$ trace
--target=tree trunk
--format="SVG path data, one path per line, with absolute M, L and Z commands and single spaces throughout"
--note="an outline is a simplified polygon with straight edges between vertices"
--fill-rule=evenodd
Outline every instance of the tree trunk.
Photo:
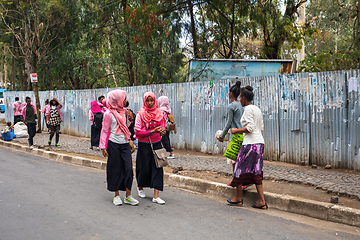
M 201 58 L 201 55 L 199 51 L 197 42 L 198 40 L 197 33 L 195 25 L 195 19 L 193 11 L 193 4 L 191 0 L 189 0 L 187 1 L 188 7 L 188 11 L 190 16 L 191 22 L 190 30 L 192 37 L 193 41 L 193 45 L 194 57 L 197 58 Z
M 38 87 L 38 83 L 36 81 L 34 84 L 34 90 L 36 105 L 37 114 L 38 124 L 38 128 L 37 132 L 40 133 L 41 133 L 41 120 L 40 103 Z M 32 55 L 31 73 L 37 73 L 37 56 L 34 52 Z M 38 82 L 39 80 L 39 75 L 38 77 Z
M 16 75 L 15 77 L 16 73 L 16 61 L 15 56 L 13 53 L 12 58 L 11 72 L 10 85 L 10 90 L 12 91 L 14 90 L 14 86 Z M 15 47 L 15 43 L 16 39 L 15 36 L 13 36 L 12 47 L 13 50 Z

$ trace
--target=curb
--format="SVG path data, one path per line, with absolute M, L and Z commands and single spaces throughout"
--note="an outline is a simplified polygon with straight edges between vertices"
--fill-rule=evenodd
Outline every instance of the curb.
M 360 227 L 360 210 L 352 208 L 339 206 L 334 204 L 316 201 L 292 196 L 284 194 L 277 194 L 268 192 L 264 192 L 265 197 L 267 202 L 271 208 L 324 220 Z M 235 194 L 235 189 L 225 184 L 179 175 L 168 173 L 164 173 L 164 181 L 170 186 L 177 187 L 215 196 L 223 197 L 226 196 L 231 196 Z M 6 147 L 10 147 L 59 162 L 69 163 L 82 166 L 105 170 L 108 163 L 102 161 L 89 159 L 81 157 L 73 156 L 69 154 L 63 154 L 41 149 L 34 149 L 32 150 L 27 146 L 18 143 L 2 141 L 0 139 L 0 144 Z M 257 192 L 254 190 L 248 190 L 243 192 L 243 197 L 245 202 L 256 202 L 257 198 Z

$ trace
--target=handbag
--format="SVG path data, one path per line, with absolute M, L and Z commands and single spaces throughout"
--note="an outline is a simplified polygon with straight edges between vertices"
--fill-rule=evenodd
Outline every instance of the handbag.
M 240 150 L 243 142 L 243 134 L 233 134 L 228 146 L 223 156 L 224 157 L 226 157 L 232 160 L 236 161 Z
M 167 157 L 167 153 L 165 149 L 163 148 L 155 150 L 154 151 L 153 145 L 151 141 L 150 134 L 149 136 L 149 140 L 154 157 L 155 163 L 157 168 L 161 168 L 168 165 Z M 145 128 L 147 130 L 145 123 L 144 122 Z

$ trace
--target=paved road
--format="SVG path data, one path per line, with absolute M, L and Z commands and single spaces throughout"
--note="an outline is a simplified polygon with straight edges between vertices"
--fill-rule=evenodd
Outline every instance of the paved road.
M 325 228 L 315 224 L 315 227 L 289 220 L 269 214 L 272 210 L 268 210 L 266 214 L 262 211 L 254 211 L 244 208 L 231 207 L 225 204 L 167 186 L 161 196 L 168 202 L 162 206 L 151 203 L 150 198 L 140 200 L 140 206 L 131 206 L 125 205 L 117 207 L 112 204 L 112 193 L 107 192 L 104 171 L 60 163 L 4 148 L 0 148 L 0 240 L 33 239 L 163 239 L 325 239 L 359 239 L 360 235 L 334 230 L 334 223 L 327 223 Z M 342 225 L 335 224 L 338 228 L 342 230 Z M 151 190 L 146 191 L 150 196 Z

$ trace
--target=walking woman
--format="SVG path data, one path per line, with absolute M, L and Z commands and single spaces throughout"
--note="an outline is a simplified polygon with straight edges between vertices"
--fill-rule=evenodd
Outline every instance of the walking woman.
M 144 187 L 149 187 L 154 189 L 154 194 L 152 202 L 160 204 L 165 204 L 165 201 L 159 197 L 159 191 L 163 191 L 163 168 L 157 168 L 155 162 L 149 139 L 150 138 L 154 149 L 162 149 L 161 136 L 166 135 L 165 126 L 164 113 L 159 109 L 155 94 L 151 92 L 146 92 L 143 97 L 143 105 L 139 112 L 137 113 L 135 125 L 135 134 L 138 139 L 138 150 L 136 160 L 136 174 L 138 186 L 138 191 L 139 197 L 144 198 L 145 196 Z
M 261 132 L 263 131 L 263 118 L 261 110 L 256 106 L 252 104 L 254 96 L 253 89 L 250 85 L 241 89 L 240 98 L 240 102 L 243 107 L 245 107 L 241 120 L 242 128 L 235 128 L 231 129 L 231 133 L 243 133 L 244 137 L 242 146 L 235 165 L 234 176 L 230 186 L 237 188 L 237 192 L 236 197 L 232 199 L 227 199 L 228 203 L 241 206 L 243 204 L 242 193 L 242 186 L 243 186 L 255 183 L 259 198 L 259 203 L 251 207 L 262 209 L 267 209 L 268 207 L 265 201 L 262 182 L 263 176 L 263 166 L 264 140 Z
M 50 106 L 49 103 L 49 99 L 46 99 L 45 102 L 45 104 L 43 108 L 43 109 L 39 112 L 44 113 L 44 119 L 47 119 L 46 118 L 46 114 L 47 110 Z M 48 133 L 50 133 L 50 127 L 47 122 L 46 120 L 45 120 L 47 129 L 48 129 Z
M 117 206 L 123 204 L 120 196 L 119 191 L 126 191 L 124 201 L 125 204 L 136 205 L 140 202 L 132 197 L 131 192 L 133 177 L 133 169 L 131 153 L 131 148 L 129 144 L 130 137 L 130 133 L 127 127 L 126 118 L 126 110 L 123 106 L 127 104 L 126 96 L 126 92 L 121 90 L 114 90 L 109 92 L 106 99 L 107 109 L 104 114 L 100 140 L 100 148 L 102 151 L 104 157 L 108 157 L 106 173 L 107 175 L 107 189 L 112 192 L 115 192 L 115 196 L 112 203 Z
M 95 116 L 97 121 L 101 120 L 99 121 L 101 122 L 103 117 L 103 112 L 98 102 L 94 100 L 94 101 L 91 102 L 91 108 L 89 111 L 89 119 L 91 123 L 91 145 L 90 149 L 93 149 L 93 147 L 99 147 L 100 136 L 102 127 L 101 128 L 101 123 L 96 124 L 94 124 Z
M 242 107 L 240 102 L 238 101 L 238 97 L 240 93 L 240 90 L 241 82 L 237 80 L 236 84 L 231 87 L 228 95 L 231 102 L 228 107 L 227 116 L 227 122 L 225 127 L 223 130 L 222 134 L 218 137 L 217 138 L 218 141 L 223 142 L 225 136 L 228 132 L 230 128 L 241 128 L 241 123 L 240 123 L 242 111 Z M 234 166 L 233 167 L 233 172 L 235 165 L 235 161 L 231 159 L 227 158 L 227 164 Z
M 50 107 L 47 108 L 45 116 L 51 132 L 50 135 L 48 142 L 49 146 L 51 145 L 52 139 L 55 134 L 56 134 L 56 141 L 55 146 L 58 147 L 60 146 L 59 141 L 59 137 L 60 125 L 63 120 L 62 115 L 60 110 L 62 107 L 61 103 L 56 99 L 58 98 L 53 98 L 50 102 Z
M 170 155 L 166 158 L 170 159 L 174 159 L 175 157 L 173 151 L 171 147 L 170 139 L 169 137 L 170 131 L 166 130 L 166 134 L 162 137 L 162 143 L 167 152 L 169 152 Z M 159 97 L 159 108 L 166 113 L 164 114 L 165 118 L 166 120 L 167 118 L 167 114 L 171 114 L 171 109 L 169 106 L 169 100 L 167 96 L 163 96 Z

